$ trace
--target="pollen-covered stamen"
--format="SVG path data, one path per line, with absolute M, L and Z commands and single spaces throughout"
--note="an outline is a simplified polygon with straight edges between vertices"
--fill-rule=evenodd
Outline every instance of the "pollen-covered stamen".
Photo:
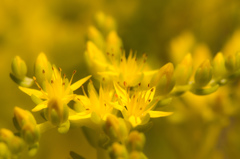
M 150 104 L 151 100 L 150 98 L 154 90 L 154 88 L 151 88 L 150 92 L 147 98 L 147 100 Z M 146 95 L 146 94 L 145 93 L 145 95 Z
M 66 74 L 63 74 L 63 78 L 62 83 L 63 81 L 62 85 L 65 85 Z
M 86 110 L 88 111 L 89 110 L 91 109 L 87 108 L 86 107 L 82 101 L 78 98 L 77 99 L 85 109 Z
M 76 70 L 74 70 L 72 76 L 70 80 L 69 85 L 71 85 L 73 78 L 76 72 Z
M 127 82 L 125 81 L 124 80 L 123 84 L 126 88 L 127 85 Z
M 45 97 L 46 98 L 48 98 L 47 94 L 44 92 L 42 88 L 38 83 L 35 76 L 33 76 L 33 79 L 35 83 Z

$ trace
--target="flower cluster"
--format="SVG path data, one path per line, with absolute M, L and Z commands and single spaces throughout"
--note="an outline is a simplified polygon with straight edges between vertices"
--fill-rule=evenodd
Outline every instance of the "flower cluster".
M 51 128 L 57 128 L 59 133 L 67 133 L 70 128 L 81 127 L 84 131 L 87 138 L 93 138 L 97 141 L 89 140 L 90 144 L 97 149 L 102 149 L 112 158 L 147 158 L 142 152 L 145 141 L 145 134 L 138 132 L 150 127 L 150 119 L 155 118 L 168 116 L 174 113 L 162 111 L 160 106 L 166 105 L 170 103 L 173 97 L 181 95 L 188 91 L 198 95 L 206 95 L 215 92 L 220 86 L 225 84 L 230 80 L 239 76 L 240 72 L 240 52 L 226 57 L 221 53 L 218 53 L 212 61 L 207 59 L 194 70 L 193 64 L 194 62 L 191 54 L 187 54 L 174 70 L 174 64 L 168 63 L 156 70 L 151 69 L 145 53 L 142 57 L 138 58 L 136 53 L 130 51 L 129 55 L 122 49 L 123 45 L 115 30 L 116 24 L 112 18 L 100 13 L 96 15 L 96 26 L 90 26 L 86 46 L 85 56 L 88 63 L 89 69 L 93 76 L 99 82 L 93 83 L 90 75 L 75 82 L 73 78 L 75 71 L 69 81 L 61 69 L 50 63 L 44 53 L 40 53 L 35 63 L 35 72 L 32 78 L 26 76 L 27 72 L 27 67 L 24 61 L 17 55 L 12 62 L 12 70 L 11 77 L 19 86 L 20 90 L 30 96 L 35 104 L 32 109 L 32 112 L 40 112 L 45 122 L 38 125 L 31 113 L 18 107 L 14 109 L 15 126 L 19 131 L 19 136 L 15 136 L 12 132 L 6 129 L 1 129 L 0 134 L 0 156 L 4 158 L 11 158 L 8 156 L 19 156 L 19 153 L 23 151 L 24 147 L 28 146 L 30 155 L 35 154 L 39 143 L 41 133 Z M 82 94 L 76 94 L 75 91 L 81 87 L 82 89 Z M 82 86 L 89 81 L 86 89 Z M 88 132 L 94 129 L 94 135 Z

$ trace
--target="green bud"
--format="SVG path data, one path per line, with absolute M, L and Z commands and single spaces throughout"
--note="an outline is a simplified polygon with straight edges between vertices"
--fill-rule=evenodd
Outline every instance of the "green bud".
M 94 26 L 90 26 L 88 30 L 88 39 L 93 42 L 96 46 L 102 50 L 105 48 L 105 41 L 102 35 L 99 31 L 100 30 L 97 30 Z
M 128 153 L 125 147 L 125 146 L 122 145 L 117 142 L 113 143 L 113 144 L 110 149 L 110 155 L 111 159 L 128 159 Z
M 210 64 L 210 61 L 209 60 L 205 60 L 198 68 L 195 74 L 195 83 L 197 87 L 203 87 L 207 85 L 210 81 L 212 78 L 212 68 Z
M 240 52 L 238 52 L 234 55 L 230 55 L 226 58 L 225 65 L 228 71 L 233 72 L 234 72 L 240 69 Z
M 213 70 L 213 75 L 215 78 L 219 78 L 223 77 L 226 73 L 225 60 L 223 55 L 220 51 L 214 58 L 212 62 Z
M 192 58 L 191 54 L 187 54 L 181 62 L 182 63 L 178 64 L 175 70 L 175 74 L 176 84 L 179 85 L 186 85 L 189 81 L 190 78 L 192 74 L 193 68 Z
M 4 129 L 4 128 L 0 130 L 0 142 L 3 142 L 7 144 L 9 149 L 10 150 L 12 154 L 17 154 L 23 150 L 24 144 L 23 140 L 20 138 L 16 136 L 14 136 L 14 135 L 10 130 L 6 129 Z
M 149 86 L 151 87 L 155 86 L 157 87 L 156 94 L 159 95 L 165 95 L 170 92 L 173 88 L 175 84 L 174 71 L 174 67 L 172 63 L 167 63 L 167 64 L 160 68 L 158 72 L 154 75 L 151 81 Z
M 28 155 L 32 157 L 33 156 L 37 153 L 39 147 L 39 143 L 38 142 L 30 146 L 28 151 Z
M 20 80 L 21 80 L 26 76 L 27 72 L 27 67 L 25 62 L 18 56 L 17 56 L 13 59 L 12 64 L 12 72 L 15 77 Z
M 46 79 L 50 81 L 52 76 L 52 67 L 50 63 L 47 59 L 46 55 L 44 53 L 40 53 L 37 58 L 37 59 L 35 63 L 35 76 L 38 82 L 38 83 L 42 84 L 42 82 Z
M 210 85 L 206 87 L 202 88 L 197 88 L 193 87 L 190 91 L 194 94 L 199 95 L 206 95 L 211 94 L 217 91 L 219 87 L 219 85 L 217 84 L 213 85 Z
M 132 131 L 129 135 L 127 142 L 127 146 L 129 151 L 131 152 L 132 151 L 142 151 L 145 143 L 145 137 L 143 133 L 139 133 L 138 131 Z
M 14 136 L 10 141 L 8 144 L 9 146 L 10 151 L 11 149 L 12 154 L 18 154 L 23 151 L 24 147 L 24 143 L 23 139 L 17 136 Z
M 22 128 L 21 133 L 21 134 L 24 140 L 28 145 L 32 145 L 39 141 L 40 136 L 40 132 L 38 127 L 37 126 L 30 123 L 25 124 Z
M 126 124 L 124 120 L 113 115 L 109 115 L 107 118 L 105 123 L 104 124 L 103 128 L 106 134 L 113 140 L 118 141 L 126 137 L 128 132 L 128 130 Z
M 7 145 L 3 142 L 0 142 L 0 158 L 3 159 L 10 159 L 11 154 L 9 150 Z
M 68 120 L 68 115 L 69 113 L 67 105 L 63 103 L 61 99 L 55 98 L 53 98 L 49 100 L 47 109 L 46 110 L 46 116 L 47 120 L 51 121 L 52 124 L 56 126 L 59 126 L 64 123 Z

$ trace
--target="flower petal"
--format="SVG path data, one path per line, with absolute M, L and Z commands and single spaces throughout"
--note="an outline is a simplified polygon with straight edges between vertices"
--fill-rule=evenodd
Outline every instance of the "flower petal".
M 37 97 L 39 98 L 43 98 L 43 95 L 41 91 L 34 89 L 27 88 L 19 86 L 19 89 L 30 96 L 34 95 L 33 94 Z
M 47 101 L 43 102 L 39 104 L 31 110 L 33 111 L 31 112 L 36 112 L 41 110 L 45 108 L 47 108 L 47 102 L 45 102 Z
M 69 116 L 68 120 L 69 119 L 71 121 L 83 119 L 90 118 L 91 117 L 91 113 L 81 112 L 83 113 L 77 113 L 79 114 Z
M 83 85 L 92 75 L 90 75 L 84 78 L 79 80 L 71 85 L 70 88 L 74 91 Z
M 173 114 L 173 112 L 169 112 L 157 111 L 149 111 L 149 114 L 151 118 L 156 118 L 161 117 L 168 116 L 172 114 Z
M 128 93 L 127 95 L 127 93 L 122 87 L 121 89 L 121 85 L 120 87 L 117 83 L 114 82 L 114 86 L 117 94 L 120 98 L 120 99 L 124 104 L 125 106 L 127 102 Z

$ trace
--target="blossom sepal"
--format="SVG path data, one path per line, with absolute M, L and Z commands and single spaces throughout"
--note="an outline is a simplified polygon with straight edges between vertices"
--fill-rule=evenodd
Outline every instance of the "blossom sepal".
M 14 76 L 14 75 L 10 73 L 10 76 L 12 80 L 20 86 L 25 87 L 31 87 L 33 85 L 34 81 L 33 79 L 28 77 L 24 77 L 24 78 L 20 80 Z
M 206 95 L 211 94 L 218 90 L 219 86 L 219 84 L 213 84 L 215 85 L 211 85 L 206 87 L 200 88 L 196 87 L 192 86 L 194 87 L 190 90 L 193 94 L 200 95 Z

